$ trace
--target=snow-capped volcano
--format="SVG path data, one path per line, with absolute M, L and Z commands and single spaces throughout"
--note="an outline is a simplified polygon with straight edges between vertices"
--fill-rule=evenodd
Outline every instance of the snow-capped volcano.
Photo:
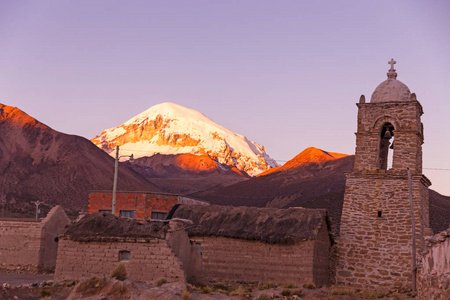
M 132 153 L 136 158 L 154 155 L 158 153 L 163 154 L 173 154 L 190 153 L 196 155 L 207 155 L 219 163 L 234 166 L 252 176 L 278 165 L 266 152 L 263 147 L 256 143 L 248 140 L 245 136 L 235 133 L 216 123 L 198 111 L 181 106 L 177 104 L 167 102 L 152 107 L 117 127 L 107 129 L 91 140 L 97 146 L 110 154 L 115 155 L 112 151 L 118 144 L 121 150 L 121 154 L 128 155 Z

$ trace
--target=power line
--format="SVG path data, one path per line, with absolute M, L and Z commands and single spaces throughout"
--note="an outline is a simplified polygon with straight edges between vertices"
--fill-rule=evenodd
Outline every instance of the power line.
M 127 152 L 145 152 L 147 153 L 152 151 L 143 150 L 131 149 L 121 149 L 122 152 L 126 151 Z M 422 169 L 427 170 L 433 170 L 446 171 L 450 171 L 450 168 L 427 168 L 425 167 Z M 283 162 L 285 163 L 289 161 L 289 160 L 276 159 L 272 159 L 278 162 Z M 175 155 L 177 154 L 172 154 Z M 154 154 L 156 154 L 155 152 Z

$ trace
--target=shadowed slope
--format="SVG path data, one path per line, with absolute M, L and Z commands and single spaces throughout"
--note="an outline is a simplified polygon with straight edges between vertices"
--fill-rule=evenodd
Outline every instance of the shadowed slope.
M 48 207 L 59 204 L 73 213 L 82 210 L 86 210 L 89 190 L 98 189 L 112 189 L 114 165 L 114 159 L 105 153 L 86 139 L 78 136 L 60 133 L 41 123 L 17 108 L 0 104 L 0 200 L 4 199 L 8 211 L 21 212 L 25 213 L 34 211 L 35 207 L 29 201 L 42 201 L 47 204 L 41 205 L 44 214 Z M 118 189 L 158 191 L 153 185 L 123 164 L 119 168 L 119 178 Z
M 226 187 L 192 194 L 192 196 L 208 201 L 214 204 L 238 206 L 247 206 L 281 208 L 301 206 L 307 208 L 324 208 L 328 210 L 333 234 L 338 236 L 345 188 L 345 172 L 353 171 L 354 156 L 349 156 L 327 152 L 314 148 L 308 148 L 283 166 L 269 171 L 245 181 Z M 430 225 L 434 232 L 442 231 L 449 226 L 450 206 L 450 197 L 443 196 L 430 189 Z
M 150 157 L 145 157 L 137 159 L 132 163 L 128 163 L 129 167 L 150 180 L 160 188 L 164 192 L 180 194 L 188 194 L 214 187 L 222 187 L 246 180 L 250 177 L 247 174 L 234 167 L 223 165 L 215 161 L 206 155 L 200 156 L 189 154 L 168 155 L 156 154 Z

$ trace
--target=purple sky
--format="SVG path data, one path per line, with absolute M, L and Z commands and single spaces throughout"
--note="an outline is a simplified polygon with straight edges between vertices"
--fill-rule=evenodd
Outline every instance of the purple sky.
M 17 107 L 58 131 L 91 138 L 107 128 L 117 126 L 153 105 L 168 101 L 198 110 L 218 123 L 263 145 L 270 156 L 278 160 L 289 160 L 306 147 L 313 146 L 334 152 L 354 154 L 357 109 L 355 104 L 363 93 L 368 101 L 375 87 L 387 78 L 388 60 L 394 57 L 399 80 L 415 92 L 424 109 L 423 123 L 425 127 L 424 168 L 450 168 L 449 151 L 450 143 L 450 1 L 166 1 L 12 1 L 0 0 L 0 103 Z M 424 170 L 438 192 L 450 195 L 450 171 Z

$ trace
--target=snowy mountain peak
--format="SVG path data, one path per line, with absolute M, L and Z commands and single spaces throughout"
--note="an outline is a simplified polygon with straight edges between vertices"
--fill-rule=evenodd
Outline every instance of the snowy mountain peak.
M 233 166 L 253 176 L 278 165 L 276 162 L 265 153 L 264 147 L 254 142 L 249 141 L 245 136 L 237 134 L 216 123 L 201 113 L 174 103 L 167 102 L 154 106 L 134 117 L 118 127 L 107 129 L 90 141 L 109 153 L 119 144 L 122 153 L 127 154 L 133 153 L 136 158 L 158 154 L 173 154 L 190 153 L 196 155 L 207 155 L 218 163 Z

